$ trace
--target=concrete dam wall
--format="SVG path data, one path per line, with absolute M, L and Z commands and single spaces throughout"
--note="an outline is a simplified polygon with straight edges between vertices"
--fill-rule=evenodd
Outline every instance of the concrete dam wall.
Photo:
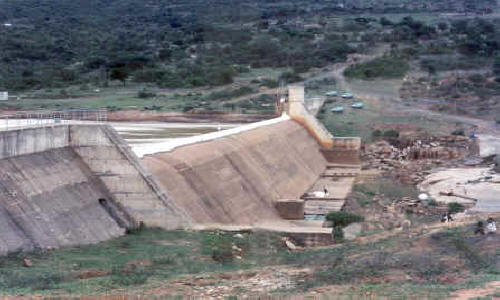
M 176 228 L 182 225 L 181 220 L 185 220 L 168 202 L 169 200 L 139 161 L 115 134 L 113 130 L 106 126 L 57 125 L 53 126 L 0 132 L 0 233 L 0 255 L 13 251 L 40 249 L 96 243 L 121 235 L 128 228 L 134 227 L 141 222 L 149 226 L 160 226 L 166 228 Z
M 143 162 L 159 180 L 172 197 L 176 205 L 185 211 L 197 224 L 218 224 L 251 225 L 267 220 L 281 220 L 275 208 L 275 201 L 286 198 L 297 199 L 317 180 L 326 167 L 326 160 L 320 152 L 320 146 L 304 127 L 297 122 L 289 120 L 207 142 L 199 143 L 180 147 L 171 152 L 166 152 L 145 156 Z
M 8 158 L 0 160 L 0 227 L 0 254 L 23 249 L 31 250 L 37 248 L 44 248 L 75 245 L 100 242 L 123 234 L 125 229 L 120 227 L 99 204 L 98 199 L 110 199 L 110 195 L 102 184 L 92 176 L 91 171 L 71 148 L 65 147 L 37 153 Z

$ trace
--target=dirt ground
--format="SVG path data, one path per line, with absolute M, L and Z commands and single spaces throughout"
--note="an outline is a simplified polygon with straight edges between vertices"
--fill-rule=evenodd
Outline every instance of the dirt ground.
M 448 299 L 463 300 L 484 297 L 497 294 L 500 292 L 500 281 L 495 281 L 487 284 L 482 288 L 471 289 L 467 289 L 459 290 L 453 293 Z M 492 296 L 492 299 L 500 299 L 500 296 Z

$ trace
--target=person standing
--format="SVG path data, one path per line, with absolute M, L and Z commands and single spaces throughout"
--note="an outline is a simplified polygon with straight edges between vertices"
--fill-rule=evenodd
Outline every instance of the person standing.
M 496 223 L 494 219 L 490 217 L 487 221 L 487 232 L 488 234 L 492 234 L 496 233 Z

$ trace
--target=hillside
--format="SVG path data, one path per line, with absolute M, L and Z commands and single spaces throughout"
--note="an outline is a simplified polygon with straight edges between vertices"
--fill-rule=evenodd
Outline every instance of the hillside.
M 0 2 L 0 67 L 0 89 L 19 90 L 46 88 L 59 88 L 74 84 L 91 84 L 105 86 L 109 80 L 148 82 L 161 87 L 188 87 L 231 83 L 236 74 L 248 71 L 248 67 L 291 67 L 299 73 L 334 62 L 343 61 L 347 54 L 354 51 L 346 39 L 331 36 L 325 40 L 321 36 L 334 34 L 343 21 L 335 18 L 351 14 L 394 12 L 398 13 L 423 12 L 461 12 L 466 8 L 470 11 L 491 12 L 497 4 L 490 0 L 477 0 L 474 7 L 469 7 L 468 1 L 386 1 L 382 4 L 371 1 L 350 1 L 348 6 L 336 1 L 254 1 L 250 3 L 241 0 L 225 1 L 158 1 L 115 0 L 69 1 L 51 0 L 42 2 L 34 0 L 21 1 L 5 0 Z

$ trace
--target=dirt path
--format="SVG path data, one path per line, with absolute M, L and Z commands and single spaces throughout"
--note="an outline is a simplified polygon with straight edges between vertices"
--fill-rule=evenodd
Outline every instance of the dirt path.
M 451 295 L 448 299 L 460 300 L 464 300 L 469 299 L 490 296 L 496 294 L 500 292 L 500 281 L 494 281 L 490 282 L 483 287 L 482 288 L 470 289 L 458 290 Z M 493 296 L 492 299 L 499 299 L 500 297 L 496 296 L 497 297 Z
M 484 213 L 476 215 L 469 216 L 465 216 L 461 218 L 458 218 L 454 221 L 450 223 L 443 223 L 439 221 L 433 223 L 425 224 L 419 226 L 411 227 L 406 233 L 410 235 L 427 235 L 435 233 L 444 228 L 450 228 L 462 226 L 475 223 L 480 219 L 484 220 L 486 216 L 495 218 L 495 219 L 500 217 L 500 213 Z M 375 242 L 403 233 L 403 229 L 399 228 L 381 233 L 355 239 L 356 242 L 365 243 L 371 243 Z

